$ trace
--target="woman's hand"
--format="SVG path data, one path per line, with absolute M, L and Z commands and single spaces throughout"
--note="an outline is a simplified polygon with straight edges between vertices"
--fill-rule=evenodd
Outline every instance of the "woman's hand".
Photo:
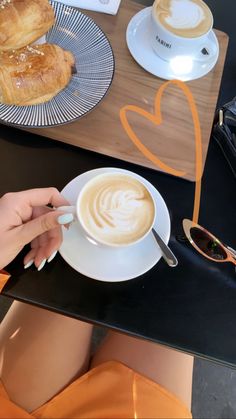
M 8 193 L 0 199 L 0 269 L 2 269 L 13 260 L 26 244 L 31 243 L 31 249 L 24 259 L 25 269 L 34 263 L 38 270 L 42 269 L 48 259 L 49 263 L 54 257 L 61 243 L 62 239 L 61 225 L 65 225 L 69 223 L 73 220 L 73 215 L 47 207 L 48 203 L 55 207 L 67 205 L 69 204 L 55 188 L 42 188 L 13 193 Z

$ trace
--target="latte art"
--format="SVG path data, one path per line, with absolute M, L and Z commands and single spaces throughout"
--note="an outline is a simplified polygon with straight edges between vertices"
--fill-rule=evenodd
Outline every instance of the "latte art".
M 171 15 L 166 18 L 165 22 L 173 28 L 182 29 L 195 28 L 199 26 L 204 19 L 204 15 L 203 11 L 201 7 L 195 3 L 187 0 L 184 0 L 179 3 L 178 0 L 172 0 L 171 5 Z M 188 13 L 186 13 L 186 6 L 187 10 Z
M 155 15 L 156 19 L 168 30 L 173 33 L 179 36 L 191 38 L 198 37 L 205 34 L 211 28 L 212 22 L 212 17 L 211 12 L 207 5 L 201 0 L 156 0 L 154 5 Z
M 106 174 L 99 176 L 88 183 L 81 196 L 79 202 L 79 213 L 82 224 L 88 233 L 97 240 L 109 244 L 129 244 L 145 235 L 152 225 L 155 211 L 154 204 L 151 195 L 142 183 L 129 176 L 118 173 L 119 174 Z

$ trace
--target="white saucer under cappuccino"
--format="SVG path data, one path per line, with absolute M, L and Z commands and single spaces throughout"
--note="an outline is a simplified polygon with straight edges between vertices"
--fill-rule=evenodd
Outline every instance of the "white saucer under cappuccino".
M 64 260 L 73 268 L 82 274 L 88 277 L 103 281 L 110 282 L 125 281 L 134 278 L 143 274 L 149 270 L 161 259 L 162 255 L 160 248 L 156 244 L 156 242 L 152 233 L 146 235 L 144 239 L 131 246 L 117 246 L 119 247 L 96 245 L 90 241 L 84 233 L 82 227 L 78 221 L 71 224 L 69 229 L 63 228 L 63 242 L 59 251 Z M 152 195 L 157 209 L 157 216 L 154 223 L 154 227 L 167 245 L 170 234 L 170 219 L 167 207 L 161 195 L 153 185 L 145 179 L 135 173 L 123 169 L 113 168 L 99 168 L 84 173 L 78 176 L 66 185 L 61 194 L 73 205 L 75 205 L 80 192 L 90 180 L 94 179 L 102 174 L 111 174 L 118 173 L 122 175 L 126 175 L 136 179 L 142 183 Z
M 156 0 L 153 5 L 152 9 L 150 39 L 152 47 L 158 56 L 165 60 L 171 60 L 181 56 L 185 57 L 189 56 L 196 60 L 203 61 L 207 61 L 212 58 L 216 52 L 216 48 L 215 44 L 208 36 L 213 26 L 213 16 L 208 6 L 201 0 Z

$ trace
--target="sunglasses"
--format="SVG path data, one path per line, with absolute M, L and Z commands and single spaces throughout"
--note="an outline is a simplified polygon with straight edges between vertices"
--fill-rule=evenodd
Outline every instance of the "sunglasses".
M 199 225 L 188 219 L 183 219 L 183 228 L 186 236 L 189 241 L 196 250 L 204 256 L 213 261 L 218 262 L 232 262 L 236 267 L 236 251 L 230 247 L 224 244 L 212 234 L 205 229 Z

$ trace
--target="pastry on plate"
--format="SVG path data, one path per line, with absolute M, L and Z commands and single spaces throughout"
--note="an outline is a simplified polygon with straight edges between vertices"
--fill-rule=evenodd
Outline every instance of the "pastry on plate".
M 50 100 L 68 84 L 71 78 L 72 72 L 75 62 L 73 54 L 69 51 L 64 50 L 60 47 L 54 44 L 46 44 L 28 46 L 19 50 L 2 52 L 0 54 L 0 102 L 6 104 L 23 106 L 26 105 L 32 105 L 42 103 Z
M 54 12 L 48 0 L 0 0 L 0 51 L 4 51 L 12 49 L 17 49 L 25 46 L 35 41 L 48 31 L 54 23 Z

